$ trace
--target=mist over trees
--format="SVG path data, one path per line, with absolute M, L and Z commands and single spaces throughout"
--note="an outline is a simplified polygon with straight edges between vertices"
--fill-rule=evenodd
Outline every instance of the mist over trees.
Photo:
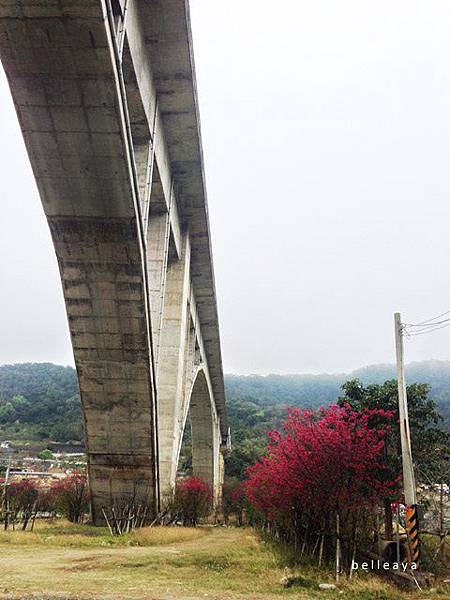
M 225 380 L 229 420 L 232 433 L 233 452 L 227 457 L 227 474 L 240 479 L 249 465 L 254 464 L 266 448 L 268 431 L 279 427 L 285 418 L 289 407 L 298 407 L 314 409 L 334 403 L 343 395 L 342 387 L 345 382 L 357 378 L 363 386 L 382 383 L 395 377 L 394 365 L 376 365 L 360 369 L 349 374 L 323 375 L 286 375 L 250 376 L 226 375 Z M 0 438 L 15 440 L 51 440 L 62 442 L 74 440 L 83 441 L 83 425 L 81 408 L 75 369 L 47 363 L 25 363 L 0 366 Z M 438 411 L 443 416 L 447 426 L 450 421 L 450 361 L 426 361 L 407 365 L 407 383 L 429 384 L 429 399 L 436 401 Z

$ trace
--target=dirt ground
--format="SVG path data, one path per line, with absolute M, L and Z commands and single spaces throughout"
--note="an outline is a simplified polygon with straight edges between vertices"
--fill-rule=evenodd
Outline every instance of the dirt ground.
M 295 569 L 296 584 L 286 590 L 280 582 L 286 572 L 282 556 L 269 544 L 260 539 L 253 530 L 244 528 L 204 527 L 195 529 L 173 528 L 156 528 L 140 531 L 121 538 L 111 538 L 107 532 L 85 526 L 57 525 L 38 525 L 36 532 L 0 532 L 0 599 L 26 599 L 135 600 L 139 599 L 154 600 L 219 600 L 243 598 L 273 600 L 287 595 L 300 599 L 329 598 L 346 598 L 350 600 L 398 600 L 411 597 L 418 599 L 432 597 L 449 600 L 450 595 L 439 589 L 435 594 L 407 595 L 374 577 L 356 578 L 349 584 L 344 581 L 339 589 L 324 592 L 318 589 L 319 582 L 332 582 L 331 574 L 306 566 Z

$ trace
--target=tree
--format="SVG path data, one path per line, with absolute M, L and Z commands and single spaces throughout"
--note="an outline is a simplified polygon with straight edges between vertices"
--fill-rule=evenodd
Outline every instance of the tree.
M 251 504 L 263 514 L 267 522 L 273 525 L 295 543 L 302 530 L 323 535 L 331 529 L 334 515 L 339 514 L 348 529 L 346 536 L 354 545 L 358 526 L 362 527 L 367 520 L 371 510 L 385 497 L 394 494 L 399 481 L 389 478 L 389 469 L 383 460 L 384 439 L 393 414 L 380 409 L 355 411 L 348 405 L 341 407 L 334 405 L 316 412 L 299 409 L 291 409 L 281 431 L 275 430 L 270 435 L 271 440 L 266 455 L 247 470 L 249 478 L 246 488 L 247 497 Z M 382 420 L 385 424 L 384 430 L 370 424 Z
M 38 458 L 42 460 L 50 460 L 54 459 L 54 454 L 48 449 L 44 449 L 37 454 Z
M 3 424 L 11 422 L 14 420 L 16 413 L 13 405 L 12 402 L 6 402 L 6 403 L 0 406 L 0 423 L 4 423 Z
M 89 492 L 86 475 L 76 473 L 52 484 L 50 493 L 53 500 L 56 511 L 62 514 L 70 521 L 75 523 L 79 523 L 83 521 L 84 515 L 89 511 Z
M 430 444 L 442 443 L 448 431 L 441 428 L 442 418 L 439 413 L 435 400 L 429 398 L 431 388 L 429 384 L 414 383 L 407 386 L 408 409 L 410 425 L 412 450 L 415 462 L 419 464 L 426 464 L 429 457 Z M 342 387 L 344 395 L 338 399 L 338 405 L 349 404 L 354 410 L 379 409 L 391 411 L 398 416 L 398 389 L 396 380 L 389 380 L 382 384 L 373 384 L 365 386 L 356 378 L 345 383 Z M 390 432 L 388 444 L 394 448 L 396 453 L 400 448 L 400 438 L 398 426 Z
M 14 523 L 18 517 L 22 519 L 22 529 L 25 530 L 30 519 L 36 509 L 39 493 L 38 487 L 34 481 L 25 478 L 24 480 L 10 483 L 7 487 L 6 494 L 7 501 L 6 504 L 9 514 L 10 520 Z
M 236 478 L 227 478 L 224 483 L 223 487 L 222 502 L 222 510 L 227 524 L 230 516 L 234 514 L 236 517 L 240 526 L 242 525 L 244 508 L 246 503 L 245 488 L 246 485 L 244 481 L 241 481 Z
M 450 432 L 440 427 L 442 420 L 435 401 L 429 398 L 430 388 L 428 384 L 413 383 L 407 386 L 408 409 L 410 425 L 412 453 L 415 465 L 416 477 L 418 481 L 429 483 L 430 478 L 438 481 L 450 457 Z M 344 395 L 338 399 L 338 405 L 343 406 L 348 404 L 356 411 L 380 409 L 389 411 L 396 415 L 396 426 L 390 429 L 385 439 L 385 460 L 389 467 L 391 479 L 402 472 L 400 435 L 398 423 L 398 388 L 396 380 L 389 380 L 382 384 L 374 384 L 365 386 L 357 379 L 348 381 L 343 386 Z M 384 500 L 385 512 L 385 528 L 387 537 L 391 537 L 392 527 L 391 499 L 387 496 Z M 384 426 L 382 422 L 372 424 L 380 427 Z
M 212 504 L 212 492 L 211 487 L 199 477 L 192 476 L 184 479 L 177 483 L 175 490 L 174 503 L 174 511 L 182 518 L 184 526 L 196 526 L 201 518 L 206 516 L 210 513 Z

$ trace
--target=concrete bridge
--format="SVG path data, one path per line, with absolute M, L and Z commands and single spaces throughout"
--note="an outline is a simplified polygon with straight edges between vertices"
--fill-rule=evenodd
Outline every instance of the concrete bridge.
M 183 0 L 0 0 L 0 53 L 55 248 L 60 271 L 83 406 L 94 520 L 102 521 L 101 509 L 130 496 L 149 503 L 155 514 L 174 485 L 183 432 L 189 410 L 192 430 L 193 471 L 212 485 L 217 502 L 223 476 L 222 450 L 229 444 L 221 356 L 188 4 Z

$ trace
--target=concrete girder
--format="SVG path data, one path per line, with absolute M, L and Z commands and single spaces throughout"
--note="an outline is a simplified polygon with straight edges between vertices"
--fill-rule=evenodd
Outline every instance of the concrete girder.
M 136 135 L 138 144 L 142 144 L 145 139 L 154 146 L 154 156 L 158 171 L 158 181 L 160 182 L 165 211 L 170 213 L 170 226 L 178 256 L 180 256 L 180 221 L 168 150 L 166 146 L 164 129 L 158 105 L 157 94 L 153 81 L 150 58 L 145 43 L 138 3 L 134 1 L 129 3 L 125 28 L 127 42 L 128 56 L 123 56 L 123 61 L 129 63 L 127 70 L 126 82 L 128 101 L 132 101 L 133 112 L 141 130 Z M 150 210 L 156 201 L 150 195 Z M 158 202 L 157 210 L 161 210 L 161 202 Z
M 94 521 L 102 521 L 102 509 L 128 496 L 148 503 L 155 514 L 159 506 L 159 482 L 172 485 L 194 377 L 199 363 L 209 392 L 211 423 L 214 431 L 213 456 L 227 434 L 218 325 L 202 165 L 191 44 L 186 2 L 129 0 L 127 19 L 111 13 L 110 0 L 24 0 L 20 3 L 0 0 L 0 53 L 57 255 L 82 399 Z M 172 105 L 192 116 L 179 118 L 177 137 Z M 154 23 L 160 23 L 161 46 L 156 45 Z M 174 24 L 178 42 L 167 44 Z M 183 73 L 183 88 L 178 85 L 177 73 Z M 160 72 L 163 64 L 174 73 Z M 191 180 L 184 170 L 192 167 Z
M 153 81 L 157 93 L 159 113 L 164 127 L 164 137 L 168 148 L 171 171 L 177 185 L 178 208 L 182 219 L 189 223 L 192 251 L 191 271 L 193 284 L 199 304 L 198 309 L 200 323 L 207 322 L 211 324 L 211 330 L 205 338 L 205 349 L 217 411 L 220 415 L 222 438 L 226 440 L 228 433 L 217 308 L 211 245 L 209 233 L 209 223 L 199 115 L 189 11 L 189 2 L 185 0 L 136 0 L 143 29 L 145 42 L 151 62 Z
M 84 2 L 76 9 L 73 2 L 22 2 L 19 14 L 13 4 L 0 3 L 1 55 L 53 240 L 61 276 L 83 406 L 94 521 L 102 520 L 101 508 L 127 495 L 146 501 L 154 513 L 158 503 L 158 473 L 156 434 L 156 399 L 148 316 L 148 299 L 143 240 L 132 168 L 132 153 L 126 133 L 127 123 L 120 87 L 120 75 L 111 53 L 112 43 L 102 2 Z

